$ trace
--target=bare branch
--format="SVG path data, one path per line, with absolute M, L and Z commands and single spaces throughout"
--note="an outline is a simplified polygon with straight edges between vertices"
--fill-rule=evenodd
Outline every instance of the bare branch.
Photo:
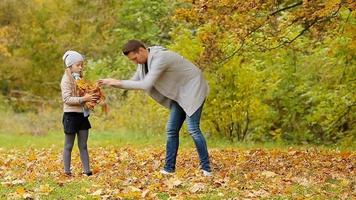
M 219 63 L 219 64 L 223 64 L 224 63 L 231 58 L 236 55 L 239 51 L 243 49 L 245 42 L 248 37 L 249 36 L 253 33 L 255 32 L 266 24 L 267 23 L 261 23 L 260 25 L 256 27 L 252 30 L 246 34 L 242 40 L 240 47 L 237 49 L 232 53 L 228 56 L 222 59 Z M 268 20 L 269 19 L 265 20 L 268 21 Z
M 314 21 L 309 25 L 302 30 L 299 34 L 292 39 L 288 41 L 283 42 L 280 44 L 276 46 L 271 48 L 267 48 L 266 50 L 272 50 L 288 45 L 294 42 L 294 41 L 300 37 L 315 24 L 316 24 L 317 20 Z
M 300 37 L 308 30 L 314 25 L 321 22 L 326 21 L 336 16 L 340 10 L 342 6 L 342 4 L 340 3 L 337 10 L 329 16 L 322 19 L 315 19 L 309 24 L 296 36 L 290 40 L 285 41 L 278 45 L 274 47 L 270 48 L 265 47 L 264 50 L 265 51 L 276 49 L 290 44 L 292 43 Z M 219 64 L 223 64 L 230 59 L 236 55 L 241 51 L 242 51 L 245 45 L 246 41 L 250 35 L 258 30 L 262 27 L 266 25 L 266 23 L 270 19 L 267 17 L 265 21 L 246 34 L 243 38 L 240 46 L 233 52 L 229 55 L 222 59 L 219 63 Z M 272 16 L 276 14 L 285 10 L 290 9 L 297 6 L 302 5 L 302 2 L 298 2 L 294 4 L 278 10 L 273 12 L 268 16 Z M 294 19 L 287 27 L 289 27 L 298 22 L 298 19 Z
M 219 64 L 223 64 L 224 63 L 228 60 L 233 57 L 239 52 L 242 50 L 245 44 L 245 40 L 253 33 L 257 31 L 259 29 L 264 26 L 269 19 L 268 17 L 267 17 L 264 23 L 262 23 L 258 26 L 245 35 L 239 48 L 238 48 L 232 53 L 226 57 L 222 59 L 219 63 Z M 303 2 L 301 1 L 302 2 L 297 2 L 297 3 L 286 7 L 273 12 L 269 16 L 272 16 L 276 14 L 285 10 L 290 9 L 297 6 L 302 5 Z
M 353 103 L 347 106 L 346 107 L 346 108 L 339 116 L 335 121 L 331 123 L 327 129 L 327 131 L 333 131 L 336 127 L 337 129 L 337 124 L 347 115 L 349 114 L 352 108 L 352 107 L 356 106 L 356 103 Z
M 271 13 L 270 16 L 272 16 L 276 15 L 276 14 L 281 12 L 295 7 L 303 4 L 303 1 L 299 1 L 301 2 L 298 2 L 292 5 L 282 8 Z
M 329 16 L 325 18 L 320 20 L 318 19 L 316 19 L 313 21 L 308 25 L 295 37 L 291 40 L 284 42 L 279 45 L 275 47 L 269 48 L 266 50 L 272 50 L 283 46 L 288 45 L 292 43 L 301 36 L 315 24 L 319 22 L 327 21 L 328 20 L 336 16 L 338 12 L 339 12 L 341 8 L 341 4 L 339 4 L 339 6 L 337 10 L 332 14 Z

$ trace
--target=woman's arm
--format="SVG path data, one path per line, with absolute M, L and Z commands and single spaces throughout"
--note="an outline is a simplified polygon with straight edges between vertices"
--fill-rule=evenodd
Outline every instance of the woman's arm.
M 131 80 L 122 80 L 117 84 L 119 84 L 121 88 L 126 89 L 148 90 L 148 89 L 152 88 L 154 84 L 156 81 L 166 69 L 168 66 L 165 59 L 162 57 L 158 57 L 154 60 L 152 60 L 150 71 L 148 72 L 143 80 L 139 80 L 135 81 Z

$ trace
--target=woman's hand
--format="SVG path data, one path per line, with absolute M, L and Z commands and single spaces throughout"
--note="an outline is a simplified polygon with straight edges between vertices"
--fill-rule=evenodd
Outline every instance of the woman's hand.
M 102 79 L 98 80 L 98 82 L 99 86 L 103 86 L 104 85 L 116 87 L 121 87 L 121 81 L 119 80 L 114 79 L 110 78 L 106 78 L 108 79 Z
M 83 97 L 83 102 L 95 102 L 100 99 L 99 98 L 98 96 L 94 94 L 90 94 L 86 93 Z

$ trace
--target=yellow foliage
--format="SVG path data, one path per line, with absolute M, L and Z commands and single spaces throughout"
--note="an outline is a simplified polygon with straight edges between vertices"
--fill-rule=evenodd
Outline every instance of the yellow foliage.
M 9 29 L 6 25 L 5 27 L 0 27 L 0 55 L 7 56 L 5 57 L 10 57 L 11 55 L 8 50 L 6 46 L 8 42 L 9 33 Z
M 79 90 L 79 94 L 80 96 L 84 96 L 86 94 L 94 94 L 94 95 L 99 97 L 99 98 L 96 102 L 92 102 L 90 101 L 85 103 L 85 107 L 90 110 L 94 110 L 94 108 L 97 104 L 102 103 L 103 103 L 104 107 L 103 107 L 106 112 L 107 110 L 107 108 L 105 102 L 105 97 L 101 89 L 96 82 L 96 84 L 95 84 L 83 79 L 79 79 L 81 80 L 76 80 L 77 86 Z

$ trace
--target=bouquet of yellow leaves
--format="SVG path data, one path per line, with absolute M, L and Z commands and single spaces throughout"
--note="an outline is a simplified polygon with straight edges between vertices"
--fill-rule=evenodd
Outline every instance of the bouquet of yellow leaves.
M 108 107 L 107 109 L 107 105 L 105 102 L 105 97 L 102 91 L 102 90 L 97 83 L 95 84 L 83 79 L 78 79 L 80 80 L 76 80 L 78 91 L 79 89 L 79 94 L 80 96 L 84 96 L 86 94 L 93 94 L 99 98 L 96 102 L 85 102 L 84 107 L 89 110 L 93 111 L 95 106 L 100 103 L 103 107 L 102 108 L 105 113 L 107 113 Z

